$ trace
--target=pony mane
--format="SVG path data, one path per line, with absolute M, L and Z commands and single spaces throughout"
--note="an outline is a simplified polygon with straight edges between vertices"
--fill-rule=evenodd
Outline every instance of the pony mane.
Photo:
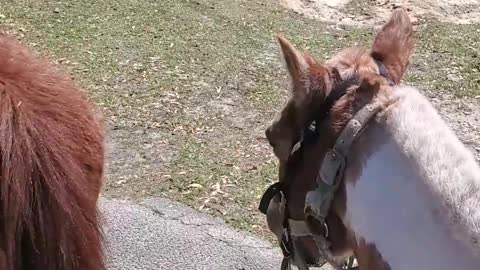
M 0 34 L 0 267 L 7 270 L 30 269 L 68 270 L 73 269 L 105 269 L 102 247 L 102 233 L 98 220 L 99 216 L 96 204 L 102 183 L 104 161 L 103 128 L 94 115 L 85 95 L 77 89 L 70 80 L 58 74 L 52 65 L 36 56 L 12 38 Z

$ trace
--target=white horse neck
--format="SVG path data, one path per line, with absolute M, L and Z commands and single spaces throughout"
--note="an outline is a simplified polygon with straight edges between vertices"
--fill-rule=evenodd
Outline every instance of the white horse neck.
M 395 90 L 398 100 L 373 126 L 353 148 L 352 159 L 361 168 L 353 174 L 346 171 L 346 212 L 344 220 L 357 237 L 375 245 L 378 251 L 393 270 L 432 269 L 438 270 L 457 269 L 480 269 L 480 168 L 471 152 L 463 145 L 443 120 L 428 100 L 414 88 L 399 85 Z

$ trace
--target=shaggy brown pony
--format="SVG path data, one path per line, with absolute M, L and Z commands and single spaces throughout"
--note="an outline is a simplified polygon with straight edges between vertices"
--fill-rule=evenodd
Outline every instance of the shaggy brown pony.
M 58 74 L 52 65 L 36 57 L 27 49 L 10 37 L 0 34 L 0 269 L 5 270 L 70 270 L 77 269 L 100 270 L 105 269 L 102 247 L 102 236 L 97 208 L 97 200 L 101 189 L 104 166 L 104 132 L 84 94 L 77 89 L 70 80 Z

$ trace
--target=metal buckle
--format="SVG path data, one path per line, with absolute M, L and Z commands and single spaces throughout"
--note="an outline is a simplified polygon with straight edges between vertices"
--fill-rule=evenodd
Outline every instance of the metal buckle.
M 329 230 L 328 226 L 326 222 L 323 222 L 323 224 L 325 231 L 324 237 L 325 239 L 328 238 L 329 234 Z
M 330 149 L 326 154 L 323 160 L 320 170 L 320 175 L 321 181 L 330 186 L 332 186 L 335 184 L 335 180 L 337 176 L 339 171 L 344 169 L 345 163 L 345 157 L 340 153 L 334 149 Z

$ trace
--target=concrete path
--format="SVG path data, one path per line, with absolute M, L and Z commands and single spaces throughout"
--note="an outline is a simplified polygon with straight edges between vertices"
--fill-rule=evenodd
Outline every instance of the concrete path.
M 238 232 L 226 227 L 223 221 L 197 212 L 190 208 L 169 200 L 163 199 L 146 200 L 141 205 L 126 201 L 112 200 L 103 198 L 100 206 L 104 216 L 105 228 L 107 238 L 108 270 L 132 270 L 136 269 L 149 270 L 167 269 L 172 270 L 228 270 L 278 270 L 280 265 L 281 253 L 278 248 L 273 248 L 269 243 L 242 232 Z

